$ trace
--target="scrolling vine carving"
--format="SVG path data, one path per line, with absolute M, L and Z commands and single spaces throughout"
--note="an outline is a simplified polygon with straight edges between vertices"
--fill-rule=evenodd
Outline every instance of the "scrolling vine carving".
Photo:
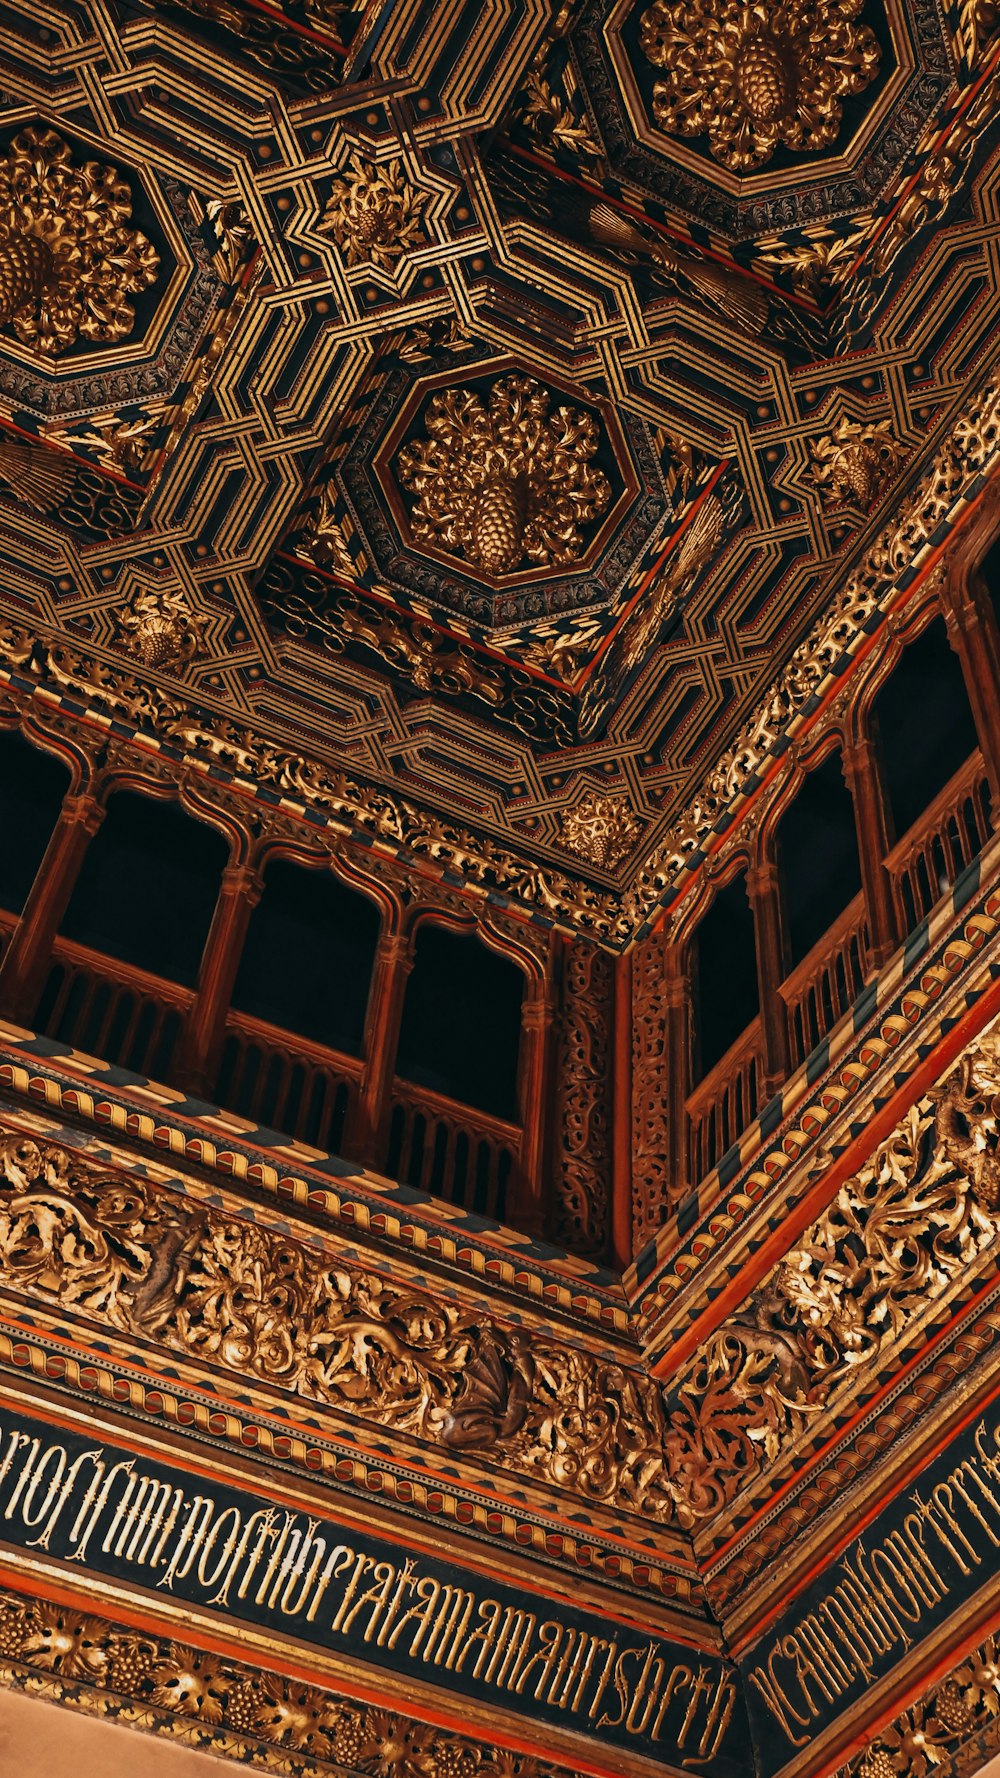
M 608 1243 L 611 1188 L 611 1125 L 609 1099 L 613 965 L 608 955 L 578 941 L 570 948 L 566 960 L 560 1028 L 560 1147 L 556 1238 L 574 1252 L 603 1254 Z
M 859 1366 L 875 1363 L 887 1345 L 898 1340 L 1000 1237 L 1000 1028 L 981 1036 L 950 1075 L 912 1108 L 750 1299 L 703 1344 L 668 1409 L 666 1459 L 681 1522 L 689 1526 L 721 1509 L 762 1466 L 781 1455 Z
M 162 1637 L 139 1632 L 63 1605 L 0 1594 L 0 1683 L 87 1713 L 166 1735 L 259 1769 L 302 1778 L 346 1772 L 380 1778 L 414 1778 L 415 1774 L 437 1773 L 440 1778 L 555 1778 L 559 1767 L 410 1719 L 396 1712 L 340 1697 L 321 1688 Z
M 0 1281 L 126 1332 L 141 1333 L 165 1346 L 353 1415 L 459 1450 L 489 1449 L 494 1463 L 625 1511 L 665 1521 L 674 1515 L 663 1463 L 664 1416 L 658 1386 L 620 1365 L 546 1337 L 505 1330 L 482 1315 L 336 1262 L 285 1234 L 205 1207 L 192 1212 L 164 1190 L 98 1170 L 58 1147 L 0 1132 Z

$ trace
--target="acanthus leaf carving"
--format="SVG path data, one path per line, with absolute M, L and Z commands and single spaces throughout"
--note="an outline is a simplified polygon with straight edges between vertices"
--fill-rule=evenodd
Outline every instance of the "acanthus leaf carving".
M 740 1310 L 712 1332 L 674 1390 L 667 1409 L 666 1456 L 681 1522 L 689 1526 L 721 1510 L 765 1464 L 777 1461 L 862 1366 L 872 1366 L 1000 1239 L 1000 1031 L 995 1027 L 977 1039 L 955 1069 L 908 1112 Z
M 476 1310 L 400 1287 L 355 1266 L 342 1265 L 284 1233 L 200 1205 L 192 1215 L 166 1190 L 106 1173 L 56 1147 L 9 1131 L 0 1137 L 0 1281 L 125 1333 L 146 1335 L 167 1349 L 288 1390 L 299 1397 L 458 1450 L 486 1450 L 502 1468 L 663 1523 L 673 1519 L 672 1495 L 663 1472 L 663 1415 L 658 1385 L 623 1365 L 544 1335 L 504 1328 Z

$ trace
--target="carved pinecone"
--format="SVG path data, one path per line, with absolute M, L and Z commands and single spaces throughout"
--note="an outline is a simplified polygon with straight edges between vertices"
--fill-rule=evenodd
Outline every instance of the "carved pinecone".
M 0 241 L 0 324 L 6 323 L 30 302 L 37 302 L 53 274 L 54 266 L 52 254 L 47 244 L 36 235 L 11 233 Z
M 388 244 L 392 233 L 392 219 L 384 201 L 366 203 L 362 207 L 356 219 L 355 230 L 359 246 L 370 247 L 376 243 Z
M 861 505 L 868 506 L 877 493 L 882 480 L 883 469 L 882 460 L 877 447 L 869 443 L 861 443 L 845 454 L 842 473 L 850 492 Z
M 740 53 L 737 64 L 737 81 L 739 92 L 749 117 L 759 125 L 774 124 L 789 116 L 794 106 L 797 85 L 794 53 L 790 45 L 783 43 L 768 31 L 748 37 Z
M 523 479 L 495 477 L 484 484 L 478 496 L 473 517 L 471 554 L 487 574 L 494 575 L 508 573 L 517 567 L 522 555 L 527 492 Z
M 174 657 L 178 650 L 178 639 L 175 627 L 171 623 L 151 617 L 143 626 L 134 633 L 129 650 L 147 667 L 155 668 L 164 665 Z

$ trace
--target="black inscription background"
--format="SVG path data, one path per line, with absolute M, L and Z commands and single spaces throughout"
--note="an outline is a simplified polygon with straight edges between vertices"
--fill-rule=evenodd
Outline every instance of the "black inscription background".
M 379 1670 L 410 1676 L 460 1697 L 467 1696 L 669 1765 L 713 1778 L 748 1778 L 746 1718 L 739 1696 L 717 1753 L 710 1759 L 696 1758 L 709 1695 L 728 1676 L 739 1691 L 739 1679 L 731 1665 L 717 1657 L 642 1632 L 417 1554 L 416 1573 L 471 1593 L 477 1603 L 488 1598 L 515 1610 L 535 1612 L 539 1625 L 551 1621 L 591 1637 L 616 1640 L 619 1651 L 635 1650 L 626 1678 L 637 1679 L 651 1644 L 669 1674 L 676 1666 L 703 1675 L 697 1726 L 683 1751 L 673 1741 L 687 1711 L 692 1689 L 679 1689 L 656 1741 L 611 1722 L 600 1727 L 587 1716 L 594 1688 L 588 1685 L 582 1707 L 574 1711 L 534 1699 L 537 1666 L 520 1696 L 472 1674 L 479 1643 L 473 1646 L 460 1674 L 451 1674 L 402 1646 L 376 1648 L 362 1639 L 370 1609 L 361 1612 L 347 1633 L 330 1631 L 351 1570 L 331 1580 L 313 1622 L 307 1622 L 310 1593 L 292 1615 L 254 1603 L 252 1586 L 243 1600 L 232 1585 L 223 1616 L 296 1637 Z M 210 1496 L 216 1505 L 213 1520 L 232 1507 L 246 1519 L 275 1503 L 133 1454 L 104 1439 L 89 1439 L 5 1411 L 0 1419 L 0 1467 L 8 1453 L 13 1432 L 39 1439 L 42 1447 L 62 1446 L 70 1462 L 99 1446 L 107 1466 L 134 1457 L 134 1475 L 181 1489 L 187 1501 Z M 71 1562 L 71 1571 L 79 1577 L 88 1570 L 154 1591 L 167 1570 L 187 1513 L 181 1513 L 157 1570 L 100 1547 L 112 1525 L 122 1489 L 114 1489 L 87 1543 L 85 1563 Z M 28 1551 L 51 1513 L 38 1517 L 47 1489 L 40 1484 L 27 1526 L 20 1515 L 29 1489 L 18 1490 L 18 1480 L 32 1447 L 21 1444 L 0 1483 L 0 1540 Z M 320 1520 L 314 1534 L 327 1540 L 327 1556 L 338 1543 L 401 1569 L 408 1551 L 370 1535 Z M 60 1512 L 43 1554 L 69 1561 L 75 1551 L 70 1535 L 94 1471 L 88 1463 L 81 1468 L 72 1494 Z M 206 1606 L 219 1587 L 218 1575 L 208 1587 L 198 1581 L 196 1560 L 188 1575 L 177 1575 L 161 1595 Z M 596 1714 L 621 1715 L 629 1704 L 610 1682 Z M 311 1514 L 301 1508 L 296 1522 L 303 1531 Z M 373 1584 L 370 1568 L 358 1591 Z M 595 1665 L 595 1677 L 603 1668 L 604 1656 Z M 469 1629 L 478 1622 L 474 1607 Z
M 879 1514 L 769 1628 L 767 1634 L 739 1659 L 758 1778 L 772 1778 L 804 1749 L 793 1744 L 749 1676 L 766 1670 L 769 1657 L 786 1693 L 806 1723 L 790 1718 L 792 1731 L 807 1744 L 833 1724 L 876 1683 L 889 1675 L 901 1660 L 992 1582 L 1000 1615 L 1000 1511 L 994 1511 L 963 1465 L 972 1466 L 1000 1505 L 1000 1472 L 996 1478 L 981 1454 L 1000 1464 L 1000 1421 L 995 1403 L 984 1421 L 977 1421 L 962 1433 Z M 942 1484 L 961 1532 L 955 1533 L 939 1510 L 934 1514 L 945 1538 L 926 1528 L 924 1546 L 944 1589 L 936 1603 L 921 1602 L 919 1624 L 904 1623 L 911 1647 L 901 1638 L 880 1655 L 868 1644 L 871 1672 L 860 1672 L 828 1700 L 815 1680 L 808 1680 L 809 1706 L 794 1678 L 794 1665 L 780 1647 L 785 1638 L 796 1636 L 806 1618 L 816 1619 L 819 1609 L 861 1559 L 862 1569 L 870 1569 L 872 1552 L 881 1552 L 922 1502 L 926 1507 Z M 958 1470 L 979 1515 L 951 1482 Z

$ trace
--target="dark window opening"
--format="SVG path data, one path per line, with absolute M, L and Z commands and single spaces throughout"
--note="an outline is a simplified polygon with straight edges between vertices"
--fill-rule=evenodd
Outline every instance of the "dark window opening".
M 739 876 L 718 892 L 697 928 L 692 941 L 692 983 L 694 1022 L 694 1085 L 706 1076 L 758 1014 L 759 1000 L 753 919 L 744 876 Z
M 809 773 L 790 807 L 781 818 L 777 834 L 778 859 L 783 890 L 789 970 L 802 961 L 860 891 L 862 883 L 852 799 L 844 780 L 839 753 L 833 753 Z
M 341 883 L 330 871 L 310 870 L 285 860 L 275 860 L 267 869 L 262 897 L 252 913 L 232 1002 L 235 1009 L 353 1057 L 362 1054 L 365 1017 L 379 929 L 379 914 L 374 902 Z
M 229 852 L 220 833 L 184 813 L 179 807 L 123 791 L 111 797 L 105 818 L 90 844 L 60 932 L 65 937 L 132 966 L 193 988 Z
M 19 915 L 36 876 L 70 782 L 68 769 L 58 758 L 27 743 L 18 733 L 0 730 L 0 908 Z
M 897 839 L 901 839 L 975 750 L 978 739 L 959 660 L 948 642 L 944 619 L 939 616 L 905 649 L 893 672 L 876 699 L 874 709 L 888 797 Z
M 982 563 L 979 572 L 991 600 L 995 614 L 1000 622 L 1000 537 L 993 544 Z
M 424 925 L 418 930 L 413 968 L 408 982 L 398 1050 L 397 1071 L 399 1077 L 505 1120 L 517 1121 L 517 1078 L 523 975 L 514 963 L 475 940 L 432 925 Z

